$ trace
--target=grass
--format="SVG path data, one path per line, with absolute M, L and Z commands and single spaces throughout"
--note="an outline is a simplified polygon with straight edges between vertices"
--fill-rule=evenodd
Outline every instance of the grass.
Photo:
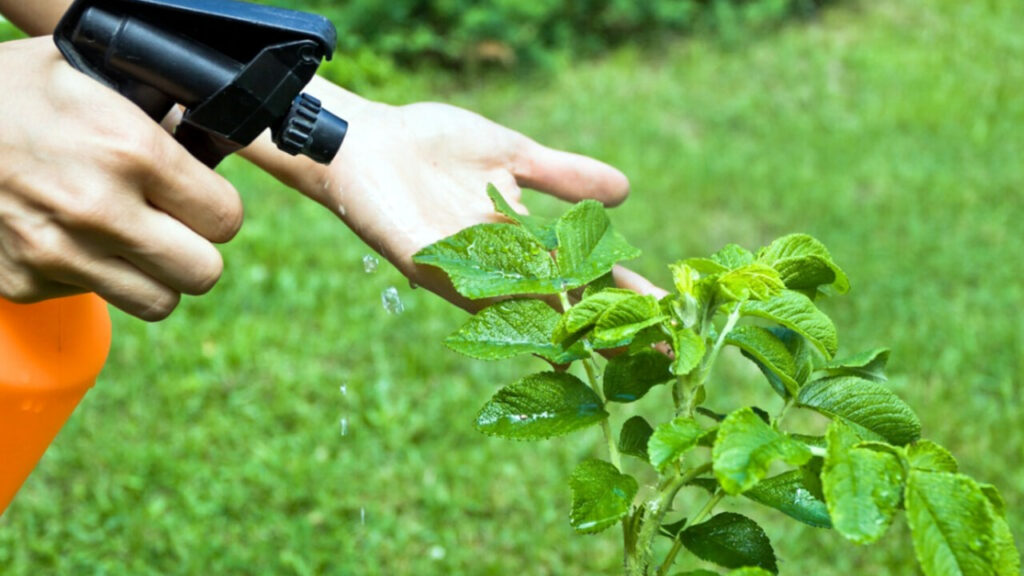
M 361 258 L 370 251 L 329 214 L 235 160 L 223 168 L 246 196 L 247 223 L 236 241 L 225 247 L 226 275 L 210 296 L 188 300 L 169 321 L 150 326 L 115 313 L 115 345 L 106 370 L 0 523 L 0 570 L 5 574 L 614 574 L 620 561 L 616 530 L 592 537 L 575 536 L 569 527 L 567 477 L 576 461 L 601 449 L 596 432 L 536 445 L 480 437 L 470 425 L 477 409 L 500 384 L 540 364 L 535 360 L 485 365 L 456 357 L 439 343 L 463 315 L 383 266 L 374 274 L 363 273 Z M 665 263 L 735 242 L 754 247 L 791 230 L 821 237 L 853 279 L 854 292 L 827 304 L 847 352 L 882 344 L 892 346 L 891 384 L 921 415 L 926 436 L 952 448 L 965 471 L 1002 489 L 1018 542 L 1024 542 L 1024 434 L 1021 390 L 1024 287 L 1021 282 L 1024 156 L 1024 38 L 1018 33 L 1024 6 L 1012 0 L 962 3 L 937 0 L 844 3 L 813 23 L 794 25 L 732 47 L 697 39 L 673 45 L 657 54 L 627 49 L 547 79 L 489 79 L 461 86 L 419 77 L 379 89 L 376 96 L 390 100 L 439 99 L 470 107 L 547 143 L 601 157 L 628 172 L 634 196 L 613 214 L 616 225 L 646 253 L 633 267 L 666 284 Z M 902 524 L 878 545 L 857 548 L 830 531 L 805 528 L 753 508 L 735 507 L 756 516 L 774 540 L 783 573 L 905 575 L 916 571 L 909 534 Z M 738 362 L 727 362 L 717 380 L 731 402 L 772 402 Z M 397 285 L 407 310 L 397 317 L 382 310 L 378 294 Z M 551 213 L 557 204 L 532 194 L 527 203 Z

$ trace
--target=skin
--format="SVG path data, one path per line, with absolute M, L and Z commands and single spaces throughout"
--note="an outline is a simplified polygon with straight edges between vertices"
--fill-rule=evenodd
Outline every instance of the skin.
M 241 224 L 242 210 L 237 193 L 226 181 L 191 158 L 173 138 L 128 101 L 66 65 L 48 37 L 0 45 L 0 88 L 5 94 L 0 121 L 0 249 L 0 296 L 22 303 L 93 290 L 119 308 L 150 321 L 171 313 L 181 294 L 201 294 L 214 285 L 223 267 L 213 243 L 230 240 Z M 331 210 L 412 281 L 471 311 L 482 306 L 458 296 L 440 271 L 412 263 L 412 256 L 420 249 L 467 226 L 499 219 L 484 191 L 493 182 L 514 208 L 525 213 L 520 190 L 528 187 L 572 202 L 591 197 L 613 207 L 625 200 L 630 184 L 620 171 L 594 159 L 549 148 L 471 112 L 442 104 L 421 103 L 397 107 L 370 101 L 318 78 L 307 89 L 351 125 L 338 157 L 328 167 L 280 152 L 265 135 L 242 154 L 286 184 Z M 69 3 L 63 0 L 0 0 L 0 11 L 29 34 L 49 34 Z M 645 293 L 662 293 L 642 277 L 623 269 L 615 270 L 620 285 Z

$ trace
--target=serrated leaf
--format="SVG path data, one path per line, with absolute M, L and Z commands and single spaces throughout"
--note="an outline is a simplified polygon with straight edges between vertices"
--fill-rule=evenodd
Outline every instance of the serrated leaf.
M 637 293 L 623 289 L 607 289 L 586 297 L 563 314 L 562 318 L 555 330 L 553 337 L 554 342 L 561 342 L 566 341 L 593 327 L 604 313 L 619 303 L 633 298 Z
M 663 354 L 653 351 L 646 351 L 631 355 L 619 355 L 609 360 L 605 368 L 603 382 L 603 389 L 606 400 L 622 403 L 630 403 L 642 398 L 654 386 L 664 383 L 673 377 L 670 371 L 671 360 Z
M 751 519 L 736 513 L 724 512 L 714 516 L 705 522 L 690 527 L 680 533 L 679 538 L 683 545 L 700 559 L 728 568 L 758 567 L 773 574 L 778 574 L 776 558 L 769 539 L 759 525 Z
M 609 272 L 590 282 L 586 287 L 582 295 L 581 299 L 584 299 L 597 293 L 604 290 L 615 288 L 617 285 L 612 272 Z
M 556 250 L 558 243 L 555 227 L 555 222 L 542 218 L 530 215 L 521 214 L 515 211 L 508 203 L 493 184 L 488 184 L 487 193 L 494 206 L 496 211 L 517 223 L 521 226 L 548 251 Z
M 647 352 L 653 350 L 655 345 L 664 343 L 669 339 L 662 327 L 662 325 L 658 324 L 643 329 L 636 333 L 629 344 L 628 351 L 629 354 L 637 354 Z
M 766 376 L 775 391 L 784 398 L 798 395 L 800 384 L 795 380 L 797 370 L 795 362 L 785 343 L 781 340 L 770 330 L 756 326 L 740 326 L 731 331 L 726 337 L 725 343 L 740 348 L 747 357 L 752 359 Z
M 890 352 L 889 348 L 875 348 L 841 360 L 834 360 L 828 363 L 823 369 L 829 376 L 855 376 L 865 379 L 883 383 L 887 381 L 884 370 L 889 358 Z
M 700 363 L 704 357 L 706 350 L 706 345 L 703 339 L 691 329 L 678 329 L 673 331 L 673 346 L 674 357 L 671 368 L 673 374 L 680 376 L 685 376 L 694 370 Z
M 477 418 L 476 428 L 485 434 L 505 438 L 531 440 L 563 435 L 597 423 L 608 417 L 597 394 L 575 376 L 564 372 L 543 372 L 528 376 L 498 391 L 482 409 Z
M 727 576 L 770 576 L 772 573 L 761 568 L 755 567 L 745 567 L 729 572 Z
M 813 409 L 830 417 L 842 419 L 846 423 L 852 425 L 859 431 L 901 446 L 919 439 L 921 428 L 920 421 L 908 405 L 889 389 L 878 383 L 854 377 L 834 377 L 813 381 L 802 388 L 798 397 L 799 405 Z M 864 439 L 874 439 L 869 436 Z
M 610 271 L 616 263 L 634 258 L 640 255 L 640 251 L 632 246 L 619 234 L 613 229 L 602 205 L 595 200 L 583 200 L 568 210 L 558 221 L 556 225 L 558 248 L 556 259 L 561 276 L 566 280 L 565 289 L 570 289 L 584 285 Z
M 970 575 L 1018 576 L 1020 572 L 1020 559 L 1007 523 L 997 512 L 978 483 L 969 477 L 960 474 L 911 470 L 906 490 L 905 503 L 916 555 L 926 576 Z
M 780 326 L 776 326 L 768 329 L 784 344 L 794 360 L 795 370 L 794 379 L 802 386 L 810 377 L 814 370 L 815 353 L 813 348 L 803 336 L 793 330 Z
M 555 363 L 563 364 L 590 356 L 581 344 L 567 349 L 552 342 L 552 335 L 562 316 L 544 302 L 533 299 L 515 299 L 500 302 L 481 311 L 470 319 L 461 329 L 446 338 L 445 343 L 452 350 L 474 358 L 485 360 L 510 358 L 522 354 L 536 354 Z
M 761 480 L 757 485 L 747 491 L 743 495 L 763 505 L 776 509 L 793 518 L 808 525 L 821 528 L 831 528 L 831 523 L 826 503 L 815 496 L 812 489 L 806 485 L 804 470 L 792 470 L 775 476 Z
M 1005 519 L 1006 504 L 1001 494 L 995 486 L 985 483 L 979 483 L 980 488 L 990 503 L 997 514 Z
M 691 268 L 704 276 L 720 274 L 728 271 L 730 268 L 709 258 L 689 258 L 679 263 Z
M 692 294 L 694 289 L 695 284 L 700 278 L 700 272 L 695 268 L 689 265 L 685 262 L 677 262 L 668 266 L 672 275 L 674 285 L 679 294 L 683 295 Z
M 748 265 L 754 262 L 754 257 L 752 253 L 744 248 L 735 244 L 728 244 L 711 256 L 711 261 L 722 266 L 728 270 L 734 270 Z
M 674 574 L 674 576 L 720 576 L 719 573 L 708 570 L 699 569 L 697 570 L 687 571 Z
M 696 445 L 698 441 L 706 432 L 695 420 L 685 417 L 678 417 L 671 421 L 663 423 L 655 429 L 648 442 L 647 451 L 651 465 L 660 470 L 669 464 L 676 461 Z
M 662 313 L 657 301 L 653 296 L 635 294 L 630 298 L 621 300 L 601 314 L 596 323 L 592 335 L 592 344 L 594 348 L 599 349 L 618 347 L 628 344 L 635 335 L 646 328 L 659 324 L 667 319 Z
M 838 421 L 831 424 L 828 433 L 828 453 L 822 475 L 822 484 L 833 527 L 846 538 L 859 544 L 875 542 L 883 536 L 888 529 L 899 506 L 903 484 L 903 469 L 899 458 L 889 452 L 883 452 L 857 446 L 861 439 L 843 423 Z
M 714 472 L 723 489 L 730 494 L 739 494 L 755 486 L 767 473 L 772 462 L 779 460 L 795 466 L 804 465 L 811 457 L 811 452 L 805 445 L 782 434 L 769 426 L 749 407 L 730 413 L 719 426 L 712 452 Z
M 619 436 L 618 447 L 619 451 L 623 454 L 633 456 L 647 462 L 648 460 L 647 446 L 650 438 L 653 433 L 653 429 L 647 421 L 641 416 L 633 416 L 626 421 L 623 425 Z
M 906 450 L 907 460 L 911 468 L 922 471 L 943 472 L 949 472 L 954 473 L 958 471 L 958 464 L 954 456 L 948 450 L 930 440 L 921 439 L 907 446 Z
M 850 285 L 847 276 L 834 262 L 828 250 L 821 242 L 806 234 L 791 234 L 777 239 L 759 252 L 757 259 L 775 268 L 788 288 L 795 290 L 816 292 L 819 286 L 830 285 L 838 293 L 848 293 Z
M 812 301 L 802 294 L 787 289 L 768 300 L 762 301 L 749 300 L 741 304 L 740 310 L 743 315 L 763 318 L 777 323 L 804 336 L 827 358 L 832 358 L 838 349 L 838 337 L 835 327 L 830 318 L 818 309 Z
M 775 269 L 764 264 L 754 262 L 723 274 L 717 279 L 719 292 L 723 297 L 721 302 L 740 301 L 748 299 L 761 300 L 766 300 L 780 293 L 785 287 Z
M 541 245 L 523 228 L 510 224 L 480 224 L 461 231 L 423 249 L 414 256 L 415 263 L 439 267 L 448 274 L 455 289 L 465 297 L 473 299 L 510 295 L 533 294 L 555 294 L 563 289 L 563 279 L 559 278 L 555 263 Z
M 572 501 L 571 524 L 577 532 L 592 534 L 602 531 L 615 524 L 628 514 L 633 500 L 638 490 L 638 485 L 635 479 L 628 475 L 620 473 L 618 469 L 610 463 L 599 460 L 585 460 L 579 464 L 571 476 L 569 482 L 572 493 Z

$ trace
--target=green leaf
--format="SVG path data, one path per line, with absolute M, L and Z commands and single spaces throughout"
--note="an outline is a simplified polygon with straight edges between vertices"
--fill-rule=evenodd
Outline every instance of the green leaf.
M 586 287 L 582 295 L 582 298 L 586 298 L 601 291 L 614 288 L 617 286 L 613 273 L 609 272 L 590 282 Z
M 742 495 L 763 505 L 776 509 L 797 520 L 811 526 L 823 528 L 831 528 L 831 523 L 826 503 L 815 496 L 812 489 L 807 484 L 803 470 L 792 470 L 763 480 Z
M 721 576 L 717 573 L 709 570 L 699 569 L 685 572 L 677 573 L 673 576 Z
M 834 324 L 824 313 L 820 311 L 810 299 L 800 293 L 785 290 L 776 296 L 766 301 L 757 301 L 749 300 L 741 304 L 741 311 L 743 315 L 763 318 L 777 323 L 804 336 L 827 358 L 833 357 L 838 348 L 838 337 Z
M 672 373 L 678 376 L 685 376 L 697 368 L 704 357 L 706 350 L 706 345 L 703 339 L 691 329 L 678 329 L 673 331 L 673 346 L 674 357 L 671 368 Z
M 476 423 L 477 429 L 486 434 L 511 439 L 539 439 L 562 435 L 597 423 L 608 417 L 597 394 L 575 376 L 564 372 L 543 372 L 528 376 L 498 391 L 479 413 Z
M 712 452 L 714 473 L 725 491 L 730 494 L 739 494 L 755 486 L 767 473 L 772 462 L 779 460 L 795 466 L 804 465 L 811 457 L 811 452 L 804 444 L 781 434 L 767 424 L 749 407 L 730 413 L 719 426 Z
M 906 450 L 907 459 L 911 468 L 919 471 L 948 472 L 954 473 L 958 471 L 958 464 L 954 456 L 943 447 L 931 441 L 923 439 L 910 444 Z
M 556 328 L 553 338 L 556 342 L 562 342 L 570 339 L 593 327 L 602 315 L 619 303 L 633 298 L 637 293 L 623 289 L 607 289 L 586 297 L 564 313 L 561 320 Z
M 848 539 L 859 544 L 865 544 L 877 541 L 887 531 L 900 504 L 903 481 L 903 469 L 899 458 L 889 452 L 883 452 L 857 446 L 861 439 L 842 422 L 836 421 L 830 427 L 828 433 L 828 453 L 822 475 L 822 483 L 830 517 L 834 528 Z
M 567 350 L 552 342 L 552 333 L 562 317 L 544 302 L 533 299 L 514 299 L 500 302 L 481 311 L 470 319 L 464 326 L 445 340 L 446 345 L 455 351 L 474 358 L 485 360 L 509 358 L 521 354 L 536 354 L 555 363 L 564 364 L 590 355 L 580 344 Z
M 878 383 L 854 377 L 836 377 L 817 380 L 805 385 L 799 393 L 798 402 L 801 406 L 811 408 L 833 418 L 838 418 L 851 425 L 866 439 L 883 439 L 893 444 L 902 446 L 919 438 L 921 429 L 920 421 L 908 405 L 889 389 Z
M 615 524 L 628 514 L 633 500 L 638 490 L 638 483 L 631 476 L 620 473 L 616 467 L 605 461 L 590 459 L 580 463 L 570 477 L 569 483 L 572 493 L 572 501 L 571 524 L 577 532 L 591 534 L 600 532 Z
M 1018 576 L 1020 572 L 1020 557 L 1015 547 L 1009 527 L 986 496 L 981 486 L 971 478 L 960 474 L 911 470 L 905 497 L 908 523 L 911 529 L 915 552 L 926 576 L 970 575 Z
M 745 567 L 729 572 L 727 576 L 770 576 L 772 573 L 761 568 L 755 567 Z
M 722 274 L 717 280 L 719 292 L 723 297 L 723 302 L 751 299 L 758 300 L 766 300 L 779 294 L 785 287 L 775 269 L 763 264 L 755 262 Z
M 711 256 L 711 261 L 729 270 L 734 270 L 748 265 L 754 262 L 754 257 L 751 252 L 735 244 L 729 244 Z
M 759 252 L 757 259 L 775 268 L 789 289 L 815 293 L 820 285 L 831 285 L 836 292 L 845 293 L 849 291 L 850 285 L 845 273 L 834 263 L 826 247 L 816 239 L 806 234 L 792 234 L 777 239 Z
M 684 262 L 677 262 L 669 266 L 673 279 L 674 286 L 680 295 L 685 295 L 692 294 L 694 289 L 695 284 L 700 278 L 700 272 L 696 269 Z
M 684 265 L 691 268 L 699 274 L 704 276 L 715 275 L 727 272 L 730 268 L 710 258 L 690 258 L 680 262 L 676 265 Z
M 987 498 L 997 514 L 1005 519 L 1006 504 L 1002 496 L 996 487 L 990 484 L 983 483 L 979 483 L 980 488 Z
M 415 263 L 439 267 L 448 274 L 456 290 L 465 297 L 473 299 L 520 294 L 551 294 L 560 292 L 563 288 L 564 281 L 558 277 L 555 263 L 541 245 L 521 227 L 510 224 L 481 224 L 463 230 L 423 249 L 414 256 Z
M 621 300 L 601 314 L 594 327 L 592 338 L 592 346 L 597 349 L 618 347 L 628 344 L 634 336 L 646 328 L 659 324 L 667 319 L 661 312 L 659 304 L 653 296 L 635 294 L 631 297 Z
M 520 214 L 511 207 L 493 184 L 488 184 L 487 193 L 495 207 L 496 211 L 522 226 L 535 239 L 548 251 L 556 250 L 558 243 L 554 222 L 536 216 Z
M 671 421 L 663 423 L 655 429 L 648 442 L 647 451 L 651 465 L 659 470 L 663 469 L 666 465 L 676 461 L 686 452 L 695 446 L 699 439 L 707 432 L 695 421 L 686 417 L 678 417 Z
M 884 371 L 891 351 L 887 348 L 875 348 L 841 360 L 835 360 L 827 364 L 823 369 L 829 376 L 855 376 L 865 379 L 883 383 L 887 381 Z
M 556 225 L 558 244 L 557 262 L 559 270 L 566 281 L 565 290 L 584 285 L 610 271 L 616 263 L 640 256 L 640 251 L 630 245 L 621 235 L 614 231 L 602 205 L 595 200 L 585 200 L 576 204 L 559 219 Z
M 641 416 L 633 416 L 626 421 L 623 425 L 619 437 L 618 448 L 621 453 L 636 457 L 647 463 L 648 459 L 647 447 L 650 438 L 653 433 L 653 429 L 647 421 Z
M 631 355 L 624 354 L 612 358 L 606 365 L 604 373 L 603 384 L 604 395 L 607 400 L 623 403 L 633 402 L 643 397 L 653 386 L 661 384 L 673 378 L 670 369 L 671 360 L 663 354 L 653 351 L 646 351 Z
M 688 528 L 681 533 L 679 537 L 683 545 L 700 559 L 729 568 L 753 566 L 759 567 L 773 574 L 778 574 L 776 558 L 769 539 L 759 525 L 751 519 L 736 513 L 725 512 L 716 515 L 705 522 Z
M 796 380 L 797 368 L 794 360 L 785 343 L 781 340 L 770 330 L 756 326 L 741 326 L 736 328 L 726 336 L 725 343 L 740 348 L 744 354 L 755 362 L 768 379 L 777 393 L 784 398 L 798 395 L 800 385 Z

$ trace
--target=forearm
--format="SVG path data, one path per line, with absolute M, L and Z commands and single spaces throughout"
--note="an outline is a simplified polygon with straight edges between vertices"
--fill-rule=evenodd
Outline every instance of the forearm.
M 38 36 L 51 34 L 60 18 L 70 5 L 70 0 L 0 0 L 0 13 L 25 32 L 33 36 Z

